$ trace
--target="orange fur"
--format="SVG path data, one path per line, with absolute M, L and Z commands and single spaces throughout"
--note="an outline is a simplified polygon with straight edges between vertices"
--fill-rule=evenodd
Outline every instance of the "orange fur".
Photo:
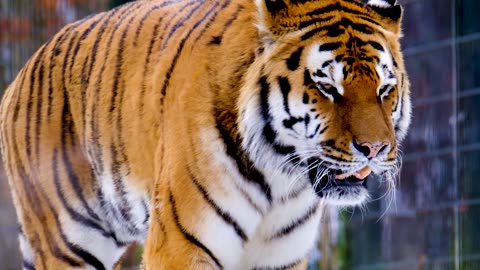
M 299 27 L 302 23 L 323 17 L 306 13 L 338 2 L 376 21 L 383 27 L 374 38 L 384 40 L 397 63 L 396 75 L 403 76 L 405 72 L 398 41 L 400 34 L 398 22 L 383 18 L 365 6 L 344 1 L 326 0 L 294 4 L 286 1 L 288 8 L 271 14 L 263 3 L 258 9 L 251 0 L 220 1 L 206 0 L 190 18 L 186 15 L 197 3 L 183 9 L 188 0 L 153 10 L 162 1 L 140 1 L 125 5 L 112 13 L 102 13 L 65 27 L 34 55 L 7 90 L 1 106 L 1 133 L 2 151 L 21 227 L 33 250 L 35 269 L 51 269 L 84 268 L 88 266 L 63 238 L 61 226 L 64 218 L 70 215 L 59 193 L 63 195 L 73 209 L 95 204 L 102 173 L 122 176 L 125 192 L 148 197 L 150 201 L 150 221 L 144 256 L 145 269 L 218 269 L 216 262 L 197 245 L 188 240 L 173 217 L 177 214 L 180 225 L 193 235 L 201 234 L 200 225 L 209 222 L 208 206 L 187 172 L 191 171 L 208 194 L 222 194 L 227 197 L 234 191 L 223 184 L 226 171 L 213 157 L 215 152 L 222 151 L 216 126 L 223 125 L 235 142 L 239 142 L 239 115 L 249 97 L 259 94 L 258 77 L 262 67 L 271 83 L 279 76 L 287 76 L 294 87 L 302 86 L 304 70 L 289 71 L 283 62 L 300 46 L 308 47 L 316 42 L 347 42 L 348 36 L 329 38 L 316 35 L 301 41 L 305 32 L 328 22 L 317 23 L 305 28 Z M 343 149 L 354 136 L 361 140 L 387 141 L 396 146 L 393 124 L 386 113 L 392 110 L 400 92 L 390 95 L 382 108 L 374 106 L 377 101 L 372 91 L 379 83 L 367 75 L 346 81 L 346 89 L 369 88 L 363 92 L 345 91 L 350 106 L 339 109 L 328 101 L 322 101 L 318 110 L 333 122 L 325 136 L 336 141 L 336 146 Z M 356 16 L 339 11 L 332 15 L 360 23 Z M 398 86 L 399 91 L 409 91 L 406 77 Z M 290 269 L 307 269 L 305 260 Z M 377 55 L 375 48 L 368 48 L 366 55 Z M 308 89 L 312 96 L 319 96 L 317 89 Z M 301 92 L 290 97 L 301 99 Z M 396 157 L 396 150 L 389 153 L 389 157 Z M 362 33 L 354 33 L 360 38 L 367 38 Z M 81 197 L 75 185 L 81 187 Z M 148 19 L 141 19 L 150 12 Z

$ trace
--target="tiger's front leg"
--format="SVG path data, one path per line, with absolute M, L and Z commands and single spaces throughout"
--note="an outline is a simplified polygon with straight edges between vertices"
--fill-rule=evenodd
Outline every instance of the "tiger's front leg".
M 151 212 L 150 226 L 147 239 L 145 243 L 144 262 L 144 268 L 148 270 L 158 269 L 159 270 L 176 270 L 190 269 L 209 270 L 220 269 L 222 268 L 218 261 L 204 245 L 186 228 L 182 225 L 178 211 L 178 204 L 173 195 L 169 194 L 167 198 L 165 198 L 161 201 L 155 199 Z
M 156 189 L 152 197 L 152 207 L 150 213 L 151 216 L 148 235 L 145 243 L 144 260 L 144 269 L 149 270 L 213 270 L 222 269 L 223 267 L 215 256 L 199 239 L 199 235 L 198 228 L 195 228 L 196 223 L 194 219 L 201 216 L 201 205 L 195 196 L 188 195 L 191 190 L 191 186 L 181 181 L 177 181 L 170 186 L 165 182 L 155 187 Z M 224 244 L 228 244 L 227 238 Z
M 153 216 L 151 217 L 149 234 L 145 244 L 144 261 L 144 270 L 187 270 L 191 269 L 208 270 L 212 270 L 221 269 L 209 255 L 199 246 L 194 237 L 187 232 L 178 227 L 174 220 L 168 220 L 168 218 L 164 217 L 166 213 L 162 214 L 165 210 L 155 209 L 152 212 Z

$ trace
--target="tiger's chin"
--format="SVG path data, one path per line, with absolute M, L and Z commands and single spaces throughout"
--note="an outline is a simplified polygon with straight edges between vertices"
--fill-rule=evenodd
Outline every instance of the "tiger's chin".
M 334 171 L 333 172 L 318 179 L 312 180 L 312 185 L 316 194 L 327 204 L 337 206 L 355 206 L 366 202 L 369 198 L 369 194 L 367 188 L 367 183 L 375 179 L 369 172 L 368 175 L 360 176 L 358 174 L 348 175 L 340 174 Z

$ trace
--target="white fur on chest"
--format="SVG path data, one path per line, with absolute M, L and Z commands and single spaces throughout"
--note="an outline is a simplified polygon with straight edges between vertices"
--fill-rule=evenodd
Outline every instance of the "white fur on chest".
M 259 192 L 259 188 L 243 177 L 239 172 L 234 160 L 226 154 L 223 143 L 219 140 L 215 140 L 215 131 L 205 129 L 202 133 L 202 139 L 206 146 L 204 150 L 206 155 L 210 156 L 209 165 L 215 168 L 224 168 L 221 175 L 216 175 L 222 179 L 215 184 L 222 186 L 223 193 L 211 193 L 212 200 L 216 202 L 221 209 L 229 214 L 244 231 L 249 238 L 242 243 L 231 227 L 212 211 L 205 213 L 206 217 L 195 231 L 200 241 L 206 245 L 215 255 L 226 269 L 248 269 L 268 267 L 278 267 L 292 264 L 306 258 L 316 242 L 321 214 L 320 200 L 311 187 L 305 175 L 288 175 L 279 170 L 272 170 L 268 171 L 259 169 L 268 185 L 272 197 L 270 202 L 266 201 L 265 194 Z M 257 205 L 262 212 L 255 211 L 238 190 L 243 190 Z M 267 154 L 266 159 L 271 158 Z
M 258 226 L 255 236 L 247 245 L 246 243 L 241 265 L 236 269 L 250 269 L 256 267 L 281 266 L 288 265 L 306 257 L 315 244 L 317 238 L 321 213 L 318 197 L 310 189 L 306 189 L 297 197 L 287 201 L 279 202 L 271 208 Z M 294 229 L 280 237 L 274 237 L 277 233 L 294 226 Z M 312 214 L 305 220 L 301 219 L 311 210 L 313 210 Z

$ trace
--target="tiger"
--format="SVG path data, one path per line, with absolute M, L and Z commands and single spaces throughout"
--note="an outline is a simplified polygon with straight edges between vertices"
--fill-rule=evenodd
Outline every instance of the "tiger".
M 310 252 L 315 246 L 324 207 L 350 207 L 364 204 L 370 198 L 366 184 L 376 179 L 394 188 L 401 158 L 399 145 L 406 136 L 411 116 L 410 87 L 400 45 L 403 7 L 392 0 L 138 0 L 66 25 L 33 55 L 6 90 L 0 108 L 1 151 L 19 223 L 19 242 L 25 270 L 64 269 L 120 269 L 123 254 L 135 243 L 144 244 L 141 269 L 250 269 L 257 270 L 306 269 Z

